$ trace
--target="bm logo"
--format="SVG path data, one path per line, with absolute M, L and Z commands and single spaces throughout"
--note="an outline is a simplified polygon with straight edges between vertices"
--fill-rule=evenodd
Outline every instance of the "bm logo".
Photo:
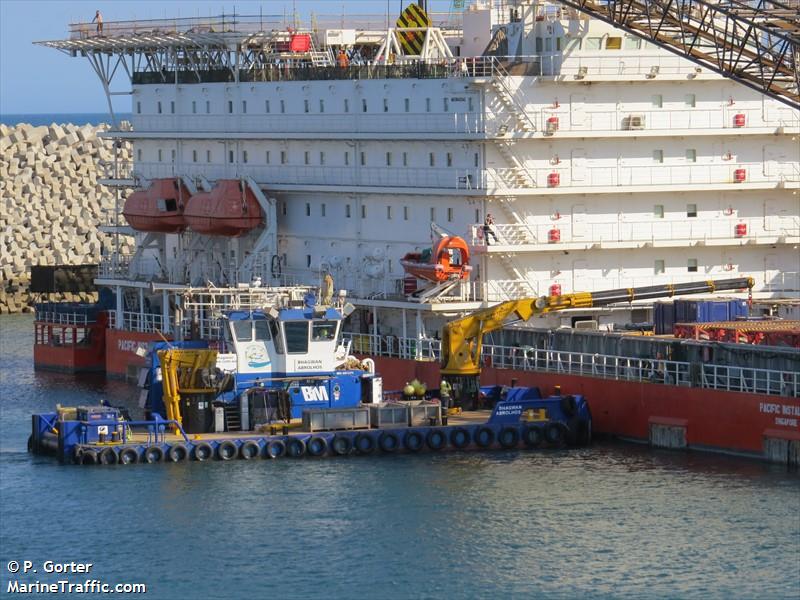
M 324 386 L 303 386 L 301 389 L 303 396 L 305 402 L 328 402 L 329 398 L 327 388 Z

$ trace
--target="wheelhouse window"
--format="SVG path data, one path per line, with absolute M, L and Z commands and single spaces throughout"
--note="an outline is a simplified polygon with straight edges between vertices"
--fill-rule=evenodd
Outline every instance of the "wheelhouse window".
M 316 321 L 312 323 L 312 331 L 311 338 L 313 342 L 326 341 L 330 341 L 336 338 L 337 321 Z
M 286 339 L 287 354 L 296 354 L 305 353 L 308 351 L 309 335 L 309 323 L 306 321 L 288 321 L 283 323 Z
M 240 321 L 232 321 L 232 325 L 234 333 L 235 339 L 240 342 L 245 341 L 252 341 L 252 321 L 246 320 L 242 320 Z
M 277 322 L 273 320 L 269 320 L 269 326 L 270 332 L 274 341 L 275 345 L 276 352 L 279 354 L 284 354 L 284 350 L 283 339 L 280 333 Z
M 271 337 L 268 320 L 255 320 L 254 323 L 254 327 L 255 339 L 261 341 L 269 341 Z

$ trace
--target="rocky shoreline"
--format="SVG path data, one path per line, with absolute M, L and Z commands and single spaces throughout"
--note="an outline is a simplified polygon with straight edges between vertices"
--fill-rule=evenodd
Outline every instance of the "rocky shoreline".
M 108 130 L 109 125 L 93 125 L 55 124 L 37 127 L 24 123 L 11 127 L 0 124 L 0 260 L 2 280 L 0 287 L 0 314 L 32 311 L 32 304 L 40 299 L 29 294 L 30 266 L 35 265 L 74 265 L 99 263 L 102 249 L 111 250 L 112 238 L 98 230 L 102 224 L 111 222 L 115 208 L 115 191 L 97 183 L 102 176 L 101 162 L 113 162 L 113 141 L 98 137 L 98 133 Z M 48 300 L 90 300 L 90 296 L 74 294 L 52 294 Z M 126 143 L 120 149 L 120 160 L 130 161 L 130 147 Z M 132 246 L 122 251 L 132 251 Z

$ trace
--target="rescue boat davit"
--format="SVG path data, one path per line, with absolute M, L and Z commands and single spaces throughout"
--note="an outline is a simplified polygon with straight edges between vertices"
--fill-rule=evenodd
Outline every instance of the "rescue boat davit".
M 468 246 L 463 238 L 456 236 L 444 236 L 436 242 L 432 248 L 417 252 L 407 253 L 400 261 L 405 271 L 409 274 L 421 279 L 437 283 L 457 279 L 461 280 L 468 279 L 472 268 L 469 264 L 470 256 Z
M 244 182 L 237 180 L 220 180 L 210 192 L 201 192 L 193 195 L 184 213 L 185 220 L 190 229 L 200 234 L 234 237 L 244 234 L 261 224 L 263 217 L 261 209 L 253 192 Z
M 180 179 L 154 179 L 147 189 L 134 192 L 126 199 L 123 211 L 124 216 L 132 228 L 139 231 L 167 233 L 180 233 L 186 229 L 186 222 L 184 218 L 184 208 L 190 197 L 189 192 Z

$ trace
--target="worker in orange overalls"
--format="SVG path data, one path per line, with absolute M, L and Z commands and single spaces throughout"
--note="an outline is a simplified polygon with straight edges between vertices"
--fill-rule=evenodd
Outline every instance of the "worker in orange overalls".
M 337 58 L 337 63 L 340 68 L 347 68 L 349 65 L 349 59 L 343 47 L 339 52 Z

